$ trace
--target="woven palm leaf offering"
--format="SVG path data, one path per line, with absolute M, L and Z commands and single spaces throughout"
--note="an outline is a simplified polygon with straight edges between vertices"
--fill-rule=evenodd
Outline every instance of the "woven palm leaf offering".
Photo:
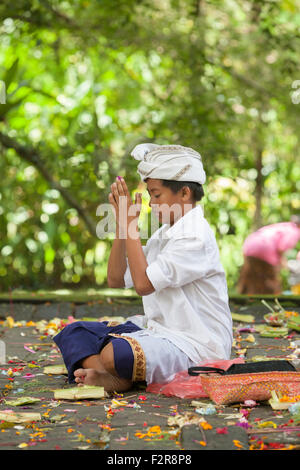
M 288 318 L 287 323 L 287 327 L 290 329 L 297 330 L 295 331 L 300 331 L 300 314 L 297 312 L 287 312 L 291 314 L 290 315 Z
M 270 313 L 264 315 L 264 319 L 267 324 L 271 326 L 277 326 L 279 327 L 288 326 L 287 323 L 291 317 L 296 317 L 300 315 L 296 312 L 286 311 L 280 304 L 278 300 L 279 299 L 275 299 L 275 304 L 274 308 L 272 307 L 264 300 L 260 301 L 270 310 Z

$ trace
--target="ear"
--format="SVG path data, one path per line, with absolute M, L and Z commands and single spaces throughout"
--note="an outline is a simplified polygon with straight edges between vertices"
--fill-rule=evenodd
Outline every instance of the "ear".
M 182 199 L 185 201 L 189 201 L 189 200 L 193 199 L 193 195 L 191 189 L 187 186 L 183 186 L 181 190 Z

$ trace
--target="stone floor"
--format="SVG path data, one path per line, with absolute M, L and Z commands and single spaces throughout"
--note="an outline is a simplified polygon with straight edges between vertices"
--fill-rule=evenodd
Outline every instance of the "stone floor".
M 28 303 L 0 304 L 0 338 L 6 344 L 6 363 L 0 366 L 0 412 L 9 409 L 19 413 L 38 412 L 41 418 L 28 422 L 10 422 L 0 419 L 0 450 L 105 450 L 119 456 L 127 455 L 124 451 L 134 451 L 134 456 L 138 452 L 147 450 L 151 454 L 161 452 L 187 456 L 189 452 L 205 450 L 229 450 L 234 451 L 247 450 L 300 449 L 300 422 L 296 424 L 290 411 L 274 411 L 267 402 L 261 402 L 249 409 L 242 403 L 215 407 L 216 414 L 204 415 L 198 411 L 206 407 L 193 404 L 196 399 L 207 405 L 214 403 L 208 398 L 191 399 L 147 393 L 145 386 L 141 386 L 121 395 L 114 395 L 102 399 L 70 401 L 54 399 L 54 389 L 70 387 L 65 375 L 50 375 L 43 372 L 46 365 L 62 364 L 62 358 L 52 339 L 51 333 L 57 326 L 57 321 L 51 326 L 51 320 L 55 318 L 66 319 L 71 315 L 76 319 L 86 318 L 97 319 L 105 317 L 125 317 L 134 313 L 142 313 L 142 306 L 137 304 L 101 301 L 87 304 L 55 303 L 32 304 Z M 235 343 L 232 350 L 232 358 L 244 355 L 246 362 L 260 356 L 265 358 L 284 357 L 290 358 L 300 337 L 299 333 L 291 329 L 285 338 L 263 338 L 258 331 L 254 331 L 257 326 L 264 324 L 263 315 L 269 311 L 260 304 L 242 305 L 231 305 L 232 311 L 243 315 L 254 314 L 255 322 L 251 324 L 240 320 L 234 322 Z M 7 402 L 21 397 L 35 397 L 41 400 L 36 403 L 29 403 L 22 406 L 9 406 Z M 299 305 L 287 308 L 300 312 Z

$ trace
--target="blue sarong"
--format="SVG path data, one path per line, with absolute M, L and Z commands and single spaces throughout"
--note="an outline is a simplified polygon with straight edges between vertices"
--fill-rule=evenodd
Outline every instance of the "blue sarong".
M 142 329 L 130 321 L 120 324 L 114 324 L 113 322 L 85 321 L 75 321 L 67 326 L 56 335 L 53 339 L 59 348 L 62 354 L 64 362 L 68 371 L 68 377 L 69 383 L 75 382 L 74 371 L 80 367 L 83 359 L 89 356 L 99 354 L 104 347 L 110 342 L 112 342 L 114 354 L 115 369 L 120 377 L 133 380 L 134 354 L 131 343 L 124 338 L 111 336 L 109 335 L 118 335 L 135 332 Z

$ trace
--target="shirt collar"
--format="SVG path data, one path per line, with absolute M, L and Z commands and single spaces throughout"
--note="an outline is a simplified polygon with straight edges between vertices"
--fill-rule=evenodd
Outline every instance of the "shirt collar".
M 202 206 L 199 204 L 194 208 L 190 210 L 183 216 L 176 221 L 172 226 L 166 224 L 162 227 L 166 227 L 164 233 L 164 237 L 170 238 L 180 236 L 188 236 L 186 237 L 195 236 L 199 236 L 200 230 L 200 224 L 203 217 L 203 211 Z

